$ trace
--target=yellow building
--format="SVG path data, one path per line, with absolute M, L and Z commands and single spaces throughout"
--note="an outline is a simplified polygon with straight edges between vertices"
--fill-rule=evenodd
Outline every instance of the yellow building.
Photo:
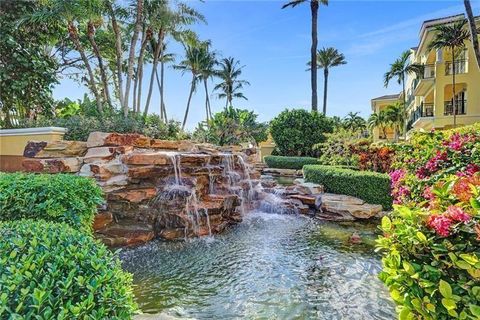
M 453 99 L 455 99 L 456 109 L 456 120 L 457 126 L 467 125 L 480 121 L 480 70 L 477 64 L 471 41 L 466 41 L 464 50 L 455 53 L 455 74 L 456 78 L 455 97 L 453 96 L 452 73 L 452 55 L 449 49 L 437 50 L 429 50 L 428 47 L 435 35 L 435 26 L 451 23 L 465 18 L 464 14 L 453 16 L 426 21 L 422 24 L 419 35 L 419 46 L 412 48 L 411 63 L 424 65 L 423 75 L 408 74 L 406 81 L 407 127 L 408 132 L 415 130 L 448 129 L 454 126 L 454 120 Z M 393 95 L 372 99 L 372 112 L 378 112 L 387 105 L 395 102 Z M 378 141 L 385 138 L 377 129 L 374 133 L 374 140 Z M 403 93 L 399 93 L 397 101 L 403 102 Z M 477 17 L 477 25 L 480 26 L 480 17 Z M 386 138 L 391 139 L 388 135 Z

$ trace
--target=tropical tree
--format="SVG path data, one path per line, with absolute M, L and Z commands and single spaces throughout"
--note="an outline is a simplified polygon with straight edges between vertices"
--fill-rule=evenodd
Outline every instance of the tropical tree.
M 449 24 L 445 24 L 434 27 L 435 35 L 428 47 L 431 50 L 438 50 L 449 49 L 452 57 L 452 94 L 453 120 L 454 127 L 456 127 L 456 119 L 457 109 L 455 95 L 456 97 L 456 88 L 455 90 L 456 81 L 455 56 L 457 52 L 465 47 L 465 43 L 469 38 L 469 34 L 467 30 L 465 30 L 466 20 L 462 18 L 462 20 Z
M 330 68 L 346 64 L 345 56 L 336 49 L 331 47 L 323 48 L 317 52 L 317 69 L 323 69 L 324 73 L 324 85 L 323 106 L 323 114 L 326 115 L 327 101 L 328 77 Z M 307 65 L 310 67 L 311 63 L 310 61 Z
M 215 66 L 217 63 L 216 57 L 216 53 L 210 50 L 207 45 L 205 54 L 201 68 L 200 76 L 200 80 L 203 82 L 205 91 L 205 103 L 206 117 L 207 123 L 212 117 L 212 115 L 210 103 L 208 86 L 208 82 L 216 73 Z
M 384 78 L 384 84 L 386 88 L 394 77 L 397 79 L 397 83 L 402 86 L 403 108 L 404 118 L 406 118 L 406 95 L 405 82 L 407 74 L 415 73 L 420 77 L 423 73 L 424 67 L 418 64 L 414 64 L 410 62 L 410 57 L 412 53 L 410 50 L 407 50 L 402 53 L 400 57 L 395 60 L 390 66 L 390 70 L 385 73 Z M 404 129 L 403 131 L 406 135 L 406 123 L 404 123 Z
M 373 132 L 373 129 L 378 128 L 385 138 L 387 138 L 386 130 L 388 123 L 385 112 L 383 109 L 381 112 L 375 113 L 372 114 L 367 121 L 367 125 L 369 129 Z
M 480 44 L 478 38 L 480 33 L 480 29 L 477 29 L 476 26 L 475 19 L 470 2 L 469 0 L 464 0 L 464 4 L 467 15 L 467 17 L 469 25 L 471 40 L 475 55 L 477 63 L 477 65 L 480 69 Z
M 396 104 L 389 105 L 382 111 L 384 114 L 384 120 L 386 124 L 390 127 L 394 129 L 395 142 L 399 140 L 400 133 L 403 128 L 403 123 L 404 125 L 405 119 L 402 104 L 398 102 L 394 103 Z
M 282 9 L 289 7 L 293 8 L 303 3 L 309 2 L 311 11 L 311 42 L 312 40 L 311 49 L 311 69 L 311 103 L 312 111 L 318 111 L 317 83 L 317 54 L 318 38 L 317 34 L 318 30 L 318 12 L 320 4 L 328 5 L 328 0 L 294 0 L 289 2 L 282 6 Z
M 165 75 L 165 66 L 167 63 L 171 63 L 175 61 L 175 55 L 172 53 L 166 53 L 166 44 L 164 44 L 164 48 L 162 49 L 162 53 L 159 59 L 160 63 L 160 79 L 158 76 L 158 72 L 156 72 L 156 79 L 160 94 L 160 107 L 159 105 L 161 119 L 168 123 L 166 110 L 164 93 L 165 79 L 164 81 Z
M 359 112 L 349 112 L 342 122 L 344 128 L 353 132 L 359 132 L 365 129 L 366 127 L 366 122 L 364 118 L 359 115 Z
M 225 108 L 232 105 L 233 98 L 239 98 L 243 99 L 248 100 L 245 96 L 240 90 L 245 86 L 251 84 L 247 81 L 238 79 L 242 73 L 242 69 L 246 66 L 240 66 L 240 61 L 236 60 L 233 57 L 225 58 L 218 62 L 220 68 L 215 72 L 215 76 L 219 78 L 222 81 L 214 87 L 214 91 L 221 91 L 217 96 L 221 99 L 225 98 L 226 100 Z

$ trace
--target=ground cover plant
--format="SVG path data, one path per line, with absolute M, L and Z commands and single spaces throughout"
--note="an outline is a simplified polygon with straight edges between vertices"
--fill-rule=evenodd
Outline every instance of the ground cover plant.
M 384 234 L 378 241 L 378 249 L 383 252 L 383 270 L 379 276 L 388 287 L 392 297 L 398 305 L 398 311 L 401 319 L 453 319 L 480 319 L 480 166 L 480 126 L 476 125 L 456 130 L 418 134 L 410 142 L 403 145 L 397 151 L 395 170 L 391 173 L 392 193 L 396 204 L 394 212 L 388 217 L 383 218 L 381 228 Z
M 293 169 L 300 170 L 306 165 L 311 164 L 319 164 L 319 160 L 317 158 L 309 157 L 298 157 L 276 156 L 265 156 L 264 159 L 265 163 L 271 168 L 289 169 Z

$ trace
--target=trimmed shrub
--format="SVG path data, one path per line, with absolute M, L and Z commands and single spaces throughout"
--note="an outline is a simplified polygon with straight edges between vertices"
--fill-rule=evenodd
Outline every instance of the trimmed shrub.
M 341 128 L 336 128 L 334 132 L 325 134 L 326 138 L 326 141 L 315 145 L 313 149 L 321 155 L 319 159 L 320 164 L 324 165 L 343 166 L 358 166 L 358 156 L 352 153 L 350 149 L 351 145 L 359 140 L 355 132 Z
M 318 112 L 311 112 L 303 109 L 289 110 L 287 109 L 281 113 L 270 122 L 270 133 L 278 149 L 279 155 L 286 156 L 316 156 L 313 146 L 319 143 L 324 142 L 326 138 L 324 134 L 329 133 L 333 131 L 333 121 Z
M 313 164 L 318 164 L 319 162 L 317 158 L 307 157 L 298 157 L 276 156 L 265 156 L 264 159 L 265 163 L 271 168 L 290 169 L 294 169 L 301 170 L 304 165 Z
M 0 304 L 0 318 L 5 319 L 130 319 L 136 308 L 131 287 L 132 279 L 131 275 L 122 271 L 120 262 L 111 251 L 90 236 L 71 228 L 67 224 L 28 220 L 0 223 Z
M 65 174 L 50 175 L 46 174 L 2 173 L 0 177 L 0 221 L 8 221 L 19 220 L 24 218 L 39 219 L 56 222 L 64 222 L 79 230 L 90 233 L 94 216 L 97 210 L 97 206 L 103 202 L 102 192 L 94 180 L 88 178 Z
M 392 206 L 392 199 L 390 195 L 390 179 L 388 175 L 375 172 L 363 171 L 358 171 L 329 166 L 317 165 L 307 165 L 303 167 L 304 176 L 306 181 L 322 184 L 327 192 L 352 196 L 359 198 L 370 204 L 378 204 L 382 205 L 384 210 L 389 210 Z

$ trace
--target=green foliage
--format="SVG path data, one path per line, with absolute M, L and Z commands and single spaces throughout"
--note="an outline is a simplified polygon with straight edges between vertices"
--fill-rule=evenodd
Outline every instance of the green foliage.
M 0 318 L 5 319 L 130 319 L 136 309 L 131 288 L 132 276 L 122 270 L 120 262 L 116 256 L 103 245 L 88 235 L 80 232 L 63 223 L 55 223 L 42 221 L 22 220 L 0 223 L 0 272 Z
M 86 141 L 90 133 L 95 131 L 125 133 L 138 133 L 143 134 L 152 138 L 165 139 L 184 139 L 186 134 L 182 131 L 178 122 L 172 120 L 165 124 L 158 115 L 149 115 L 145 118 L 139 115 L 130 115 L 127 119 L 118 113 L 110 116 L 105 116 L 101 118 L 93 116 L 75 115 L 63 118 L 40 118 L 33 121 L 25 120 L 20 123 L 19 127 L 35 127 L 54 126 L 67 128 L 67 132 L 63 139 L 68 140 L 73 140 Z
M 333 131 L 333 125 L 332 121 L 321 114 L 316 112 L 310 112 L 303 109 L 290 110 L 286 109 L 270 122 L 270 132 L 280 155 L 287 156 L 316 156 L 312 146 L 325 141 L 325 133 L 329 133 Z
M 333 133 L 325 133 L 326 141 L 322 143 L 317 144 L 312 148 L 320 154 L 319 162 L 324 165 L 331 165 L 335 166 L 339 165 L 354 166 L 358 166 L 358 155 L 352 154 L 349 147 L 358 140 L 352 131 L 341 128 L 337 128 Z
M 383 218 L 381 229 L 385 234 L 377 240 L 378 249 L 383 253 L 383 270 L 379 276 L 389 289 L 393 299 L 399 306 L 399 318 L 407 319 L 480 319 L 480 184 L 480 134 L 480 123 L 472 126 L 448 131 L 415 134 L 411 140 L 397 147 L 396 170 L 390 173 L 394 200 L 398 205 L 390 216 Z
M 53 113 L 52 89 L 57 80 L 56 76 L 57 64 L 55 60 L 45 48 L 49 43 L 50 34 L 58 30 L 53 26 L 47 26 L 43 24 L 28 25 L 20 23 L 22 18 L 38 9 L 40 5 L 37 1 L 22 1 L 0 1 L 0 92 L 0 111 L 3 115 L 0 119 L 0 127 L 13 127 L 18 118 L 30 117 L 40 112 Z
M 294 169 L 301 170 L 304 165 L 313 164 L 318 164 L 319 162 L 317 158 L 307 157 L 297 157 L 275 156 L 265 156 L 264 159 L 265 163 L 271 168 Z
M 375 172 L 363 171 L 358 171 L 329 166 L 319 165 L 307 165 L 303 167 L 304 176 L 306 181 L 322 184 L 325 188 L 327 192 L 352 196 L 359 198 L 371 204 L 379 204 L 383 206 L 384 210 L 389 210 L 392 206 L 392 199 L 390 195 L 390 180 L 388 175 Z
M 82 231 L 90 232 L 94 216 L 97 211 L 97 206 L 103 202 L 102 192 L 93 179 L 71 175 L 63 174 L 50 175 L 46 174 L 2 173 L 0 177 L 0 221 L 13 221 L 26 218 L 39 219 L 56 222 L 64 222 Z
M 221 112 L 216 113 L 206 126 L 200 124 L 194 132 L 193 136 L 197 141 L 212 143 L 218 145 L 236 145 L 242 143 L 251 143 L 256 144 L 267 139 L 267 131 L 268 125 L 257 121 L 258 115 L 251 111 L 244 109 L 238 109 L 231 107 L 229 107 Z

